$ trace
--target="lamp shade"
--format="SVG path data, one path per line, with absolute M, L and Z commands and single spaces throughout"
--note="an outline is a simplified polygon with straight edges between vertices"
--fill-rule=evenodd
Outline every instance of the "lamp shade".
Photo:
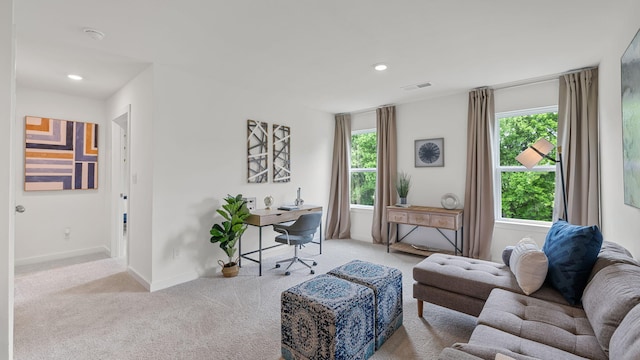
M 545 139 L 542 138 L 526 149 L 517 156 L 516 155 L 516 160 L 528 169 L 532 168 L 541 161 L 543 157 L 549 153 L 554 147 L 554 145 Z

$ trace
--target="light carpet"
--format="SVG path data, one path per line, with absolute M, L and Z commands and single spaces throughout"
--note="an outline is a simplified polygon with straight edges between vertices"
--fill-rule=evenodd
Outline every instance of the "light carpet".
M 283 290 L 312 277 L 306 268 L 296 268 L 290 276 L 284 276 L 281 269 L 273 268 L 280 256 L 271 256 L 265 259 L 262 277 L 257 276 L 257 265 L 245 261 L 238 277 L 225 279 L 220 275 L 202 278 L 150 294 L 126 272 L 126 267 L 117 259 L 102 259 L 55 267 L 16 269 L 15 288 L 15 322 L 14 351 L 16 360 L 40 359 L 280 359 L 280 295 Z M 430 304 L 425 304 L 425 318 L 418 318 L 416 300 L 412 298 L 412 267 L 423 258 L 411 255 L 386 251 L 386 247 L 353 240 L 331 240 L 323 242 L 323 255 L 317 255 L 318 247 L 314 245 L 304 248 L 300 255 L 316 258 L 316 274 L 322 274 L 355 258 L 397 268 L 403 272 L 403 325 L 370 359 L 435 359 L 442 349 L 456 342 L 467 342 L 475 324 L 475 318 Z

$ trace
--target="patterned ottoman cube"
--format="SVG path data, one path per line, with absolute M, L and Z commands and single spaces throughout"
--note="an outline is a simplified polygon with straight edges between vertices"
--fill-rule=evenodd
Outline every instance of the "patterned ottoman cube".
M 397 269 L 389 267 L 358 260 L 354 260 L 326 273 L 334 276 L 369 287 L 374 291 L 376 302 L 376 328 L 376 350 L 380 348 L 385 341 L 402 325 L 403 319 L 402 282 L 402 272 Z
M 286 359 L 367 359 L 374 353 L 374 294 L 370 288 L 328 275 L 320 275 L 284 291 L 281 296 L 281 316 L 282 356 Z

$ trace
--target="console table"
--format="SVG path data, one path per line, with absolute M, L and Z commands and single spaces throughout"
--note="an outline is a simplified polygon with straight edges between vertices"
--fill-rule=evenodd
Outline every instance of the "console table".
M 416 248 L 411 245 L 400 242 L 418 227 L 426 227 L 435 228 L 454 248 L 454 255 L 462 254 L 463 240 L 463 227 L 462 223 L 463 209 L 452 209 L 452 210 L 436 207 L 414 206 L 405 207 L 393 206 L 387 206 L 387 228 L 388 232 L 387 253 L 391 249 L 427 256 L 435 252 Z M 405 224 L 414 226 L 412 230 L 401 238 L 398 237 L 398 228 L 396 225 L 396 234 L 397 242 L 393 244 L 389 244 L 391 227 L 393 223 L 398 224 Z M 455 239 L 451 240 L 441 229 L 453 230 L 455 233 Z M 460 247 L 458 247 L 458 231 L 460 231 Z
M 246 224 L 258 227 L 259 231 L 258 250 L 242 253 L 242 238 L 241 236 L 238 243 L 239 261 L 240 268 L 242 258 L 255 262 L 259 264 L 259 276 L 262 276 L 262 251 L 284 245 L 278 244 L 262 248 L 262 228 L 266 226 L 295 220 L 303 214 L 317 212 L 322 212 L 323 208 L 321 206 L 305 205 L 293 210 L 263 209 L 251 211 L 251 215 L 245 220 Z M 322 254 L 322 225 L 320 222 L 319 231 L 319 242 L 313 241 L 312 242 L 319 245 L 320 254 Z M 256 260 L 248 255 L 258 252 L 258 259 Z

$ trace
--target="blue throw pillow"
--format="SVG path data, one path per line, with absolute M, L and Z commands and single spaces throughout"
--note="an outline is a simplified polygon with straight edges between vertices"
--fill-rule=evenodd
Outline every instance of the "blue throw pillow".
M 599 253 L 603 240 L 601 232 L 597 226 L 581 226 L 571 225 L 562 219 L 553 224 L 548 233 L 542 250 L 548 258 L 549 265 L 547 280 L 553 287 L 557 289 L 570 304 L 575 305 L 580 303 L 583 291 L 586 286 L 591 271 Z

